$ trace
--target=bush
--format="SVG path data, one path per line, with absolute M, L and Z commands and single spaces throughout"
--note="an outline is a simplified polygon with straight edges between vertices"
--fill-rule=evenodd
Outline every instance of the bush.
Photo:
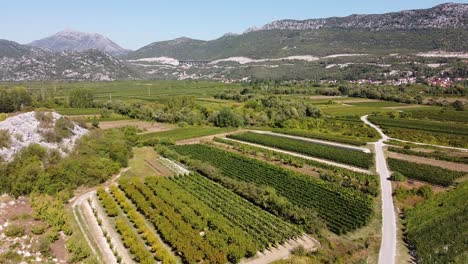
M 406 181 L 407 179 L 404 175 L 398 172 L 394 172 L 391 176 L 390 179 L 391 181 L 402 182 Z
M 31 232 L 36 235 L 40 235 L 44 233 L 48 226 L 46 225 L 48 224 L 41 223 L 39 224 L 33 225 L 31 228 Z
M 10 147 L 12 142 L 11 137 L 8 130 L 0 130 L 0 149 L 3 148 L 8 148 Z
M 22 237 L 25 233 L 25 228 L 24 226 L 14 225 L 9 225 L 5 230 L 5 235 L 9 237 Z

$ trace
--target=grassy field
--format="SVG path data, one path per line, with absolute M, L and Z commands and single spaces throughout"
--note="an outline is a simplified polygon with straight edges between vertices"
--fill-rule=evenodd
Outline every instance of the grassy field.
M 159 163 L 159 155 L 155 152 L 153 148 L 149 147 L 143 147 L 139 148 L 134 148 L 133 152 L 134 156 L 129 162 L 129 168 L 126 172 L 122 174 L 122 178 L 143 178 L 147 176 L 157 176 L 155 175 L 164 176 L 168 176 L 171 172 L 166 168 Z

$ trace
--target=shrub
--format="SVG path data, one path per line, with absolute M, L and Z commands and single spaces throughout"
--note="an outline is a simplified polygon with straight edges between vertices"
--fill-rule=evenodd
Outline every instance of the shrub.
M 8 130 L 0 130 L 0 148 L 9 148 L 11 145 L 12 141 L 9 133 Z
M 25 233 L 25 228 L 24 226 L 14 225 L 10 225 L 10 226 L 6 228 L 5 233 L 6 236 L 11 237 L 22 237 Z
M 40 235 L 44 233 L 47 228 L 47 225 L 43 223 L 38 224 L 34 225 L 31 228 L 31 232 L 36 235 Z
M 406 181 L 407 179 L 404 175 L 398 172 L 394 172 L 391 176 L 390 179 L 391 181 L 402 182 Z

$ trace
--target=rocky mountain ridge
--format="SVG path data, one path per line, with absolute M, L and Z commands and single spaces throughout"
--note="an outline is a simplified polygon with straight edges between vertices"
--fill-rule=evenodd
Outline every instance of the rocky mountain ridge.
M 58 52 L 70 50 L 77 51 L 86 51 L 92 49 L 96 49 L 117 56 L 124 55 L 131 51 L 121 47 L 117 44 L 108 38 L 102 35 L 95 33 L 88 33 L 71 30 L 65 30 L 57 33 L 51 36 L 38 40 L 32 42 L 28 44 L 29 46 L 45 48 Z
M 258 28 L 251 28 L 246 31 L 249 32 L 263 30 L 311 30 L 323 28 L 358 29 L 367 29 L 375 31 L 390 30 L 406 30 L 423 29 L 462 28 L 467 29 L 468 21 L 468 4 L 446 3 L 427 9 L 407 10 L 383 14 L 361 15 L 353 15 L 345 17 L 338 17 L 302 20 L 278 20 Z
M 134 79 L 139 77 L 124 64 L 107 53 L 95 49 L 87 50 L 82 52 L 74 51 L 69 51 L 55 52 L 50 50 L 22 45 L 15 42 L 4 40 L 0 40 L 0 81 L 21 81 L 54 80 L 85 81 L 108 81 L 120 79 Z

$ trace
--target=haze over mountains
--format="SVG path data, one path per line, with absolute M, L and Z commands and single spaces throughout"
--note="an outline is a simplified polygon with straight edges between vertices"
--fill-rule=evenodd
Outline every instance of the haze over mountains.
M 258 75 L 259 70 L 264 76 L 278 68 L 289 67 L 288 72 L 297 64 L 307 63 L 315 66 L 325 59 L 330 63 L 335 63 L 331 58 L 342 57 L 335 55 L 346 54 L 356 58 L 369 55 L 382 56 L 396 53 L 413 55 L 422 52 L 438 51 L 468 53 L 468 4 L 446 3 L 429 9 L 413 10 L 377 15 L 352 15 L 347 17 L 301 20 L 281 20 L 267 24 L 260 28 L 252 28 L 241 34 L 227 34 L 217 39 L 209 41 L 191 39 L 182 37 L 173 40 L 154 42 L 135 51 L 126 50 L 111 40 L 101 35 L 65 30 L 46 38 L 34 41 L 27 45 L 23 45 L 6 40 L 0 41 L 0 80 L 14 81 L 19 80 L 55 79 L 76 80 L 108 80 L 134 78 L 174 78 L 178 79 L 191 78 L 208 78 L 215 79 L 221 76 L 230 76 L 236 80 Z M 214 61 L 209 65 L 204 64 L 200 67 L 191 65 L 179 64 L 179 60 L 186 61 Z M 236 64 L 256 63 L 257 69 L 245 69 Z M 372 56 L 372 60 L 360 63 L 377 63 Z M 282 64 L 281 61 L 290 61 L 293 65 Z M 345 61 L 348 66 L 357 61 Z M 236 65 L 222 66 L 227 63 Z M 330 65 L 321 65 L 325 68 Z

